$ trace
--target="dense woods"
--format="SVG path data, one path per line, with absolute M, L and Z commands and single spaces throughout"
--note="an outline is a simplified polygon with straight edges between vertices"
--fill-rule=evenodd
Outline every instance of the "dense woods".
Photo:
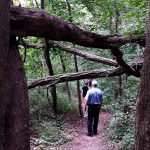
M 42 149 L 49 149 L 49 146 L 55 147 L 56 142 L 62 144 L 70 140 L 68 135 L 61 132 L 66 129 L 66 119 L 68 116 L 72 119 L 78 115 L 82 121 L 82 101 L 80 92 L 84 83 L 82 79 L 92 79 L 97 78 L 98 84 L 104 92 L 104 99 L 103 110 L 110 112 L 115 116 L 110 122 L 107 128 L 106 133 L 109 138 L 109 144 L 106 145 L 109 150 L 114 148 L 122 150 L 130 149 L 141 150 L 150 150 L 150 119 L 149 115 L 150 107 L 149 97 L 150 81 L 149 60 L 150 38 L 150 16 L 149 12 L 150 6 L 146 0 L 127 0 L 123 1 L 107 0 L 92 0 L 88 1 L 84 0 L 57 0 L 59 1 L 51 0 L 38 0 L 34 1 L 14 0 L 10 5 L 10 1 L 1 0 L 0 4 L 0 91 L 0 150 L 29 150 L 36 146 Z

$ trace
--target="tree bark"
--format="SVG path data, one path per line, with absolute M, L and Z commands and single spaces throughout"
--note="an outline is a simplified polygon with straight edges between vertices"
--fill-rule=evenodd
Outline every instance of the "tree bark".
M 136 145 L 135 149 L 138 150 L 149 150 L 150 148 L 150 111 L 150 66 L 149 68 L 150 64 L 150 0 L 149 0 L 148 17 L 148 30 L 146 44 L 146 48 L 144 54 L 144 60 L 142 72 L 140 88 L 139 94 L 137 100 L 136 117 L 136 134 L 135 138 L 136 140 L 135 145 Z
M 48 74 L 53 76 L 54 74 L 52 65 L 50 57 L 49 50 L 50 46 L 48 42 L 48 39 L 45 39 L 45 48 L 44 55 L 48 70 Z M 52 105 L 54 116 L 58 115 L 57 114 L 57 96 L 56 89 L 56 85 L 52 85 L 51 88 L 51 94 L 53 102 L 53 107 Z M 44 0 L 41 0 L 41 9 L 44 9 Z
M 1 0 L 0 5 L 0 150 L 5 150 L 5 143 L 7 140 L 5 138 L 5 108 L 6 102 L 7 100 L 5 96 L 7 93 L 6 89 L 5 91 L 5 86 L 7 79 L 5 76 L 6 74 L 7 69 L 6 68 L 6 56 L 8 52 L 9 46 L 9 34 L 10 28 L 9 11 L 9 2 L 5 0 Z
M 121 76 L 115 77 L 114 78 L 114 97 L 116 101 L 118 98 L 121 99 L 122 95 L 123 88 L 122 83 L 122 77 Z M 115 2 L 114 2 L 115 16 L 115 23 L 114 27 L 115 31 L 115 34 L 119 34 L 119 30 L 120 18 L 120 13 L 118 9 L 117 3 Z
M 5 96 L 7 100 L 6 105 L 6 114 L 5 118 L 6 120 L 5 125 L 6 129 L 5 138 L 6 138 L 5 145 L 5 149 L 10 150 L 29 150 L 30 148 L 29 124 L 29 109 L 27 85 L 26 81 L 25 74 L 21 58 L 20 57 L 18 48 L 18 44 L 16 41 L 16 37 L 10 37 L 9 50 L 7 54 L 7 73 L 5 77 L 7 79 L 5 88 L 6 92 L 7 92 Z
M 81 119 L 83 117 L 82 104 L 81 96 L 80 92 L 81 94 L 80 89 L 80 82 L 81 81 L 77 80 L 77 88 L 78 102 L 78 107 Z M 66 0 L 68 10 L 69 16 L 69 20 L 72 24 L 73 21 L 72 20 L 71 8 L 70 1 L 68 0 Z M 77 61 L 77 57 L 74 53 L 74 61 L 75 67 L 75 71 L 78 72 L 78 65 Z
M 119 76 L 119 93 L 120 97 L 122 97 L 124 92 L 123 81 L 123 76 Z

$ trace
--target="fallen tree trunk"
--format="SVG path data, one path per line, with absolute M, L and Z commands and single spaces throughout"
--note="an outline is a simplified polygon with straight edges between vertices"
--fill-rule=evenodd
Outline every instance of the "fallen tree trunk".
M 145 37 L 140 38 L 134 37 L 127 37 L 115 35 L 100 35 L 80 28 L 72 23 L 65 21 L 62 20 L 55 16 L 48 13 L 43 10 L 38 10 L 26 8 L 12 6 L 10 12 L 11 33 L 11 35 L 15 35 L 23 37 L 24 36 L 33 36 L 45 38 L 52 40 L 61 41 L 67 41 L 81 46 L 99 48 L 106 49 L 110 49 L 114 47 L 123 45 L 127 43 L 132 42 L 140 44 L 141 46 L 145 46 Z
M 107 58 L 94 55 L 84 51 L 80 50 L 79 49 L 66 46 L 58 44 L 55 44 L 51 43 L 51 47 L 52 46 L 56 48 L 70 53 L 75 54 L 88 60 L 96 62 L 101 63 L 108 65 L 114 66 L 117 67 L 119 66 L 115 60 Z M 26 43 L 28 42 L 21 43 L 20 41 L 20 44 L 24 46 L 24 43 L 26 47 L 29 48 L 36 48 L 34 49 L 44 48 L 45 46 L 41 44 L 42 45 L 37 45 L 33 43 Z
M 41 86 L 49 84 L 51 84 L 51 85 L 63 82 L 69 81 L 73 81 L 81 79 L 91 78 L 106 77 L 111 76 L 115 75 L 113 76 L 120 74 L 118 75 L 125 73 L 124 69 L 123 71 L 122 69 L 121 72 L 119 68 L 119 73 L 117 69 L 115 74 L 113 69 L 111 70 L 106 70 L 108 71 L 104 70 L 104 71 L 99 70 L 87 71 L 75 73 L 62 74 L 53 76 L 51 76 L 44 78 L 29 82 L 28 85 L 28 89 L 29 89 L 33 88 L 37 86 Z
M 115 60 L 110 59 L 103 57 L 98 56 L 82 51 L 75 48 L 68 47 L 63 45 L 57 45 L 59 44 L 53 46 L 55 47 L 62 50 L 70 53 L 75 54 L 88 60 L 96 62 L 105 64 L 117 67 L 119 66 Z
M 85 71 L 76 73 L 72 73 L 56 75 L 47 77 L 32 81 L 28 83 L 28 89 L 29 89 L 33 88 L 37 86 L 41 86 L 50 84 L 51 85 L 60 83 L 68 81 L 73 81 L 83 79 L 91 78 L 108 77 L 119 76 L 125 73 L 125 69 L 118 67 L 120 68 L 105 70 L 101 70 Z M 140 71 L 142 67 L 142 63 L 138 63 L 140 64 L 136 64 L 132 67 L 138 69 Z

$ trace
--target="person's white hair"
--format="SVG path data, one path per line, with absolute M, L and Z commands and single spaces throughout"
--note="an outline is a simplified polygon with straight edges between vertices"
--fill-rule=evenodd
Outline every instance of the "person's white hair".
M 92 85 L 97 85 L 97 81 L 95 80 L 93 80 L 92 83 Z

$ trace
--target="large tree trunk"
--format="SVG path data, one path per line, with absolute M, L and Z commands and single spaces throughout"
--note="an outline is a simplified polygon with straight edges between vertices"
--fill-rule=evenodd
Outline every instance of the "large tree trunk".
M 9 20 L 9 6 L 8 1 L 4 0 L 1 0 L 0 5 L 0 150 L 4 150 L 5 149 L 4 144 L 5 146 L 5 106 L 6 98 L 5 96 L 7 92 L 4 87 L 7 80 L 6 76 L 5 78 L 6 72 L 6 65 L 5 67 L 6 61 L 6 54 L 8 53 L 9 45 L 9 31 L 10 27 Z
M 140 88 L 139 94 L 137 99 L 137 103 L 136 120 L 136 150 L 150 150 L 150 114 L 150 66 L 149 68 L 150 64 L 150 0 L 149 1 L 149 7 L 148 11 L 149 15 L 148 20 L 148 31 L 146 43 L 146 47 L 144 55 L 144 62 L 142 72 Z
M 44 0 L 41 0 L 41 9 L 44 9 Z
M 21 58 L 20 57 L 18 48 L 18 44 L 16 41 L 16 37 L 10 37 L 10 44 L 9 51 L 7 54 L 7 75 L 4 77 L 7 78 L 5 90 L 7 92 L 5 96 L 7 100 L 6 109 L 6 117 L 5 115 L 6 120 L 5 124 L 6 130 L 6 136 L 5 134 L 6 140 L 5 145 L 5 149 L 10 150 L 29 150 L 30 148 L 29 126 L 29 107 L 28 100 L 27 85 L 26 81 L 25 74 Z

